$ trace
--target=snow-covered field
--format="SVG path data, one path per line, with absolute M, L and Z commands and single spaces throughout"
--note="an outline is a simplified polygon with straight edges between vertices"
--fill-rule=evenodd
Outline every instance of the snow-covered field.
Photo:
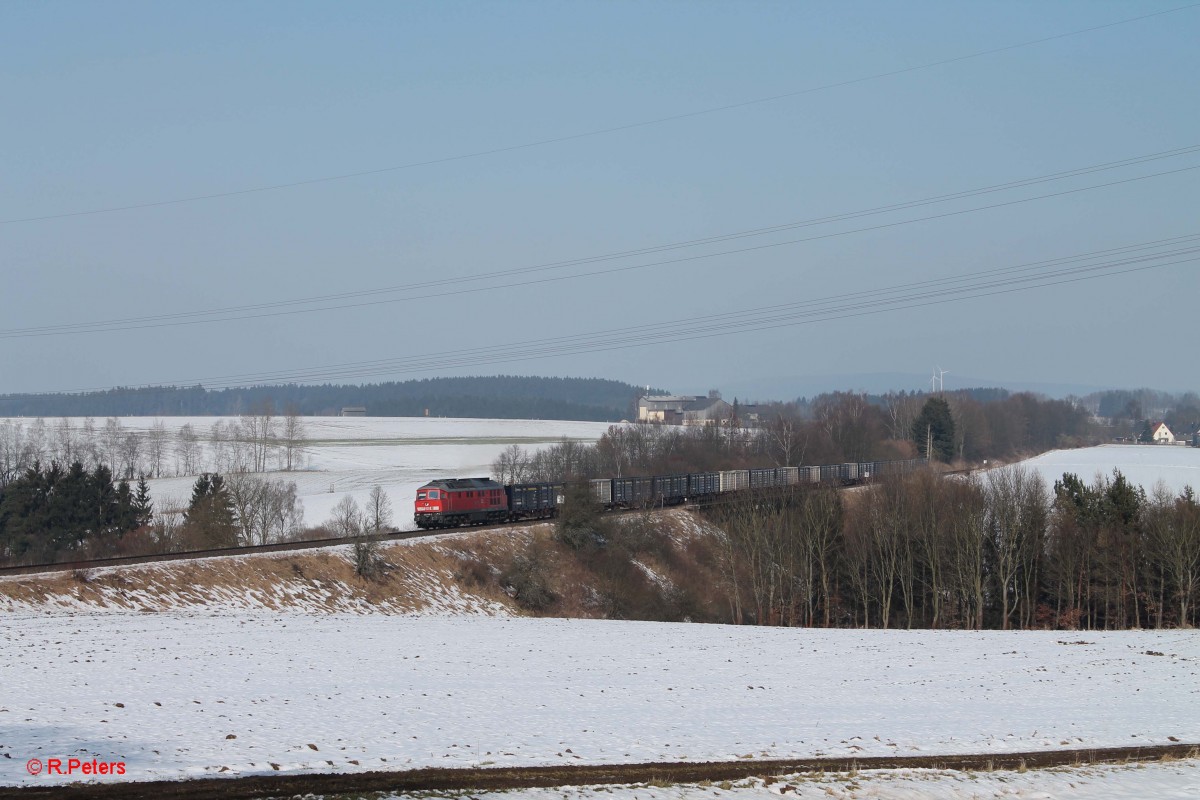
M 1097 633 L 804 630 L 486 617 L 449 601 L 436 607 L 453 616 L 269 612 L 230 600 L 224 611 L 120 612 L 18 610 L 3 614 L 0 658 L 0 785 L 34 785 L 80 777 L 29 776 L 25 760 L 78 757 L 127 762 L 125 781 L 215 775 L 508 765 L 997 752 L 1200 741 L 1200 637 L 1189 631 Z M 309 525 L 320 522 L 346 493 L 362 502 L 374 484 L 386 488 L 403 527 L 415 488 L 433 477 L 489 474 L 491 462 L 509 443 L 535 449 L 566 438 L 593 441 L 608 427 L 605 423 L 391 418 L 307 418 L 306 470 L 275 475 L 297 483 Z M 1190 797 L 1200 795 L 1200 762 L 1187 761 L 1141 767 L 1095 767 L 1022 773 L 864 772 L 854 776 L 802 776 L 769 785 L 750 780 L 727 789 L 711 786 L 544 790 L 515 793 L 530 800 L 593 800 L 592 795 L 672 800 L 729 795 L 731 800 L 785 793 L 829 797 Z M 1180 447 L 1109 446 L 1048 453 L 1027 462 L 1051 484 L 1067 470 L 1089 479 L 1117 468 L 1148 490 L 1161 480 L 1173 491 L 1200 486 L 1200 450 Z M 156 498 L 187 496 L 193 478 L 158 479 L 151 484 Z M 203 436 L 216 418 L 164 419 L 171 431 L 188 422 Z M 125 429 L 148 429 L 155 420 L 122 418 Z
M 1130 482 L 1141 485 L 1149 494 L 1160 481 L 1173 493 L 1178 493 L 1188 485 L 1200 493 L 1200 448 L 1159 445 L 1114 445 L 1051 451 L 1021 463 L 1040 471 L 1051 490 L 1055 480 L 1060 480 L 1064 472 L 1075 473 L 1089 484 L 1098 473 L 1111 478 L 1114 468 L 1119 469 Z
M 593 442 L 609 427 L 609 423 L 538 420 L 493 420 L 397 417 L 313 417 L 305 418 L 305 471 L 271 474 L 275 478 L 296 482 L 298 495 L 304 506 L 306 524 L 315 525 L 328 519 L 335 504 L 349 494 L 363 507 L 373 486 L 380 485 L 388 494 L 394 513 L 394 525 L 403 530 L 414 529 L 411 510 L 416 488 L 435 478 L 488 476 L 492 463 L 503 449 L 514 443 L 533 452 L 565 438 Z M 159 479 L 150 483 L 154 496 L 186 498 L 190 493 L 194 478 Z M 198 432 L 210 430 L 217 418 L 168 418 L 173 429 L 190 422 Z M 124 426 L 153 425 L 154 419 L 122 419 Z
M 1023 751 L 1036 749 L 1200 741 L 1200 638 L 1193 632 L 1070 633 L 816 630 L 514 618 L 458 618 L 244 613 L 236 615 L 107 613 L 43 615 L 18 612 L 6 616 L 0 647 L 0 783 L 27 785 L 56 779 L 25 774 L 26 759 L 75 756 L 127 762 L 126 780 L 200 775 L 532 764 Z

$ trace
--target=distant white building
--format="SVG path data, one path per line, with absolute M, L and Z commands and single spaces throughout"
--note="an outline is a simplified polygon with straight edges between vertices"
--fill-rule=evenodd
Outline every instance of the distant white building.
M 734 422 L 734 416 L 738 416 L 737 425 L 758 425 L 758 407 L 754 405 L 740 405 L 735 414 L 733 405 L 726 403 L 719 392 L 714 389 L 705 397 L 701 395 L 648 395 L 637 400 L 637 422 L 659 422 L 670 425 L 727 425 Z
M 637 418 L 639 422 L 652 422 L 677 424 L 682 421 L 682 415 L 684 407 L 696 398 L 689 396 L 664 395 L 652 396 L 647 395 L 638 399 L 638 414 Z
M 1150 441 L 1160 444 L 1173 444 L 1175 441 L 1175 437 L 1163 421 L 1150 424 Z
M 344 407 L 341 409 L 340 416 L 345 417 L 366 417 L 366 408 L 361 406 L 356 407 Z

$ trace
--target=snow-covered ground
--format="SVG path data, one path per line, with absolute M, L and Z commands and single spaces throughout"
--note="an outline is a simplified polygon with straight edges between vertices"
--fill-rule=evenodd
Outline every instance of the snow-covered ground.
M 1111 478 L 1114 468 L 1120 470 L 1130 482 L 1141 485 L 1149 494 L 1160 481 L 1173 493 L 1178 493 L 1188 485 L 1200 493 L 1200 448 L 1160 445 L 1114 445 L 1051 451 L 1021 463 L 1040 471 L 1050 490 L 1065 472 L 1075 473 L 1089 484 L 1098 473 Z
M 855 774 L 800 775 L 784 776 L 769 782 L 757 778 L 724 785 L 574 787 L 489 793 L 471 792 L 474 800 L 713 800 L 774 800 L 779 797 L 818 798 L 825 800 L 982 800 L 986 798 L 1025 798 L 1032 800 L 1189 800 L 1200 797 L 1200 761 L 1191 760 L 1179 762 L 1075 767 L 1025 771 L 966 772 L 929 770 L 860 771 Z M 380 800 L 401 800 L 401 796 L 393 795 Z
M 390 496 L 396 527 L 413 530 L 412 507 L 416 488 L 434 478 L 488 476 L 492 463 L 503 449 L 514 443 L 533 452 L 566 438 L 594 443 L 608 428 L 611 423 L 544 420 L 461 419 L 411 417 L 304 417 L 304 470 L 267 474 L 270 478 L 296 482 L 308 526 L 327 521 L 333 508 L 346 494 L 352 495 L 362 508 L 373 486 L 380 485 Z M 215 424 L 237 425 L 238 417 L 119 417 L 122 429 L 147 434 L 160 420 L 170 435 L 171 454 L 179 428 L 190 424 L 205 447 L 204 463 L 208 464 L 210 435 Z M 150 480 L 151 492 L 158 508 L 186 502 L 195 480 L 194 476 Z M 47 437 L 53 438 L 58 419 L 47 419 Z M 77 431 L 83 427 L 82 418 L 68 420 Z M 32 423 L 28 418 L 11 420 L 28 428 Z M 104 419 L 93 421 L 102 430 Z
M 80 756 L 127 763 L 127 780 L 204 775 L 470 766 L 865 755 L 945 754 L 1200 741 L 1200 637 L 1191 631 L 1098 633 L 811 630 L 600 621 L 241 613 L 236 615 L 99 613 L 46 615 L 20 612 L 7 615 L 0 645 L 0 783 L 28 785 L 56 779 L 25 774 L 26 759 Z

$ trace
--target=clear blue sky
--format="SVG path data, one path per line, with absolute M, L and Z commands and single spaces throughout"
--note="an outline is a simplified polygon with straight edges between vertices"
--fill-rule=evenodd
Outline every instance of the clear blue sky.
M 495 154 L 292 188 L 123 211 L 19 222 L 27 219 L 220 193 L 428 161 L 603 129 L 827 85 L 1185 6 L 1186 2 L 1089 2 L 231 3 L 0 3 L 0 271 L 0 330 L 142 317 L 318 296 L 501 271 L 823 217 L 1200 144 L 1200 7 L 931 68 L 700 116 Z M 289 316 L 61 336 L 0 338 L 0 392 L 76 389 L 249 375 L 534 340 L 819 298 L 1200 232 L 1200 169 L 1126 184 L 862 233 L 619 273 L 513 288 L 479 279 L 486 292 Z M 717 338 L 456 368 L 437 366 L 372 375 L 367 380 L 497 372 L 610 377 L 688 392 L 711 387 L 784 398 L 805 388 L 806 376 L 928 372 L 932 365 L 990 380 L 1195 389 L 1197 261 L 1156 270 L 1020 293 Z M 981 198 L 588 268 L 594 270 L 818 235 L 1200 165 L 1194 154 Z

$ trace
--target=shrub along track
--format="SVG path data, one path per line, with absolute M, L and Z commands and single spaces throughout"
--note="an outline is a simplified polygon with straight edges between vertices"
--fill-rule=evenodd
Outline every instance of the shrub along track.
M 105 783 L 101 781 L 85 784 L 12 787 L 0 787 L 0 800 L 29 800 L 33 798 L 91 798 L 101 800 L 247 800 L 314 795 L 338 795 L 383 792 L 401 793 L 426 792 L 496 791 L 526 788 L 628 784 L 662 782 L 673 784 L 731 780 L 803 773 L 838 772 L 872 769 L 932 769 L 974 771 L 1005 770 L 1110 763 L 1141 762 L 1200 757 L 1200 744 L 1163 745 L 938 756 L 788 759 L 709 762 L 670 762 L 604 765 L 575 765 L 496 768 L 433 768 L 403 771 L 380 771 L 356 773 L 273 775 L 169 781 Z

